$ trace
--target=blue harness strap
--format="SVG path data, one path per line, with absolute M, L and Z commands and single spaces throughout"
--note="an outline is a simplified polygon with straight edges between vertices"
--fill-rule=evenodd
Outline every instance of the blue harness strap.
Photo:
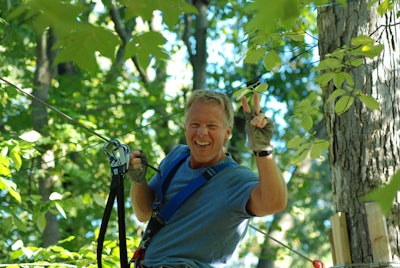
M 165 172 L 166 176 L 161 176 L 161 184 L 157 186 L 156 195 L 156 199 L 153 205 L 153 213 L 151 218 L 144 233 L 140 247 L 136 250 L 134 255 L 130 261 L 135 263 L 135 267 L 142 267 L 141 262 L 144 258 L 146 250 L 152 239 L 167 222 L 170 218 L 192 194 L 209 181 L 220 171 L 228 167 L 237 165 L 237 162 L 226 162 L 209 168 L 194 179 L 187 185 L 170 199 L 168 202 L 163 205 L 164 198 L 169 185 L 173 177 L 181 165 L 187 158 L 189 155 L 189 150 L 176 158 L 168 167 Z
M 189 150 L 181 154 L 169 165 L 165 171 L 165 175 L 161 174 L 161 184 L 157 187 L 156 192 L 156 202 L 161 203 L 159 204 L 163 203 L 163 201 L 164 197 L 172 179 L 172 178 L 176 172 L 182 164 L 187 158 L 190 154 Z
M 215 175 L 220 171 L 227 167 L 236 165 L 236 162 L 226 162 L 210 168 L 205 171 L 200 175 L 193 180 L 184 188 L 171 198 L 171 200 L 166 203 L 160 210 L 158 214 L 160 219 L 165 222 L 169 220 L 169 219 L 184 202 L 190 196 L 202 186 L 206 183 Z

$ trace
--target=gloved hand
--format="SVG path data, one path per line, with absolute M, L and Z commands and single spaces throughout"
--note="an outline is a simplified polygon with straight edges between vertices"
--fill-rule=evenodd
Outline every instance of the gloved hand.
M 128 170 L 126 174 L 129 179 L 133 182 L 137 183 L 138 184 L 143 184 L 147 182 L 146 178 L 147 166 L 148 163 L 147 158 L 144 152 L 140 150 L 135 150 L 137 151 L 132 152 L 130 156 L 130 158 Z
M 250 112 L 245 112 L 245 117 L 246 123 L 245 127 L 248 140 L 248 148 L 253 151 L 263 151 L 272 149 L 272 146 L 270 142 L 272 137 L 273 131 L 275 126 L 272 120 L 268 118 L 262 113 L 256 114 L 254 110 Z
M 263 151 L 272 149 L 271 143 L 270 143 L 275 125 L 272 120 L 266 117 L 260 110 L 259 98 L 258 94 L 254 94 L 254 110 L 251 109 L 245 97 L 242 98 L 243 109 L 244 111 L 246 123 L 245 127 L 248 140 L 248 148 L 253 151 Z

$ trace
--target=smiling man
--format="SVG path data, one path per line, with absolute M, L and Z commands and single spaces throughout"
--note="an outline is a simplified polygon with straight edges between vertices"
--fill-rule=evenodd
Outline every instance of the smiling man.
M 260 110 L 258 94 L 254 96 L 254 110 L 251 109 L 246 99 L 242 99 L 246 120 L 246 131 L 248 138 L 248 148 L 255 153 L 258 175 L 245 167 L 238 165 L 224 150 L 224 146 L 231 136 L 234 116 L 232 104 L 226 94 L 205 90 L 195 90 L 186 103 L 184 127 L 187 144 L 178 146 L 166 156 L 160 164 L 160 172 L 147 183 L 146 176 L 146 166 L 147 162 L 144 152 L 134 151 L 131 155 L 128 177 L 133 181 L 131 188 L 131 201 L 138 221 L 150 221 L 138 252 L 135 256 L 136 267 L 217 267 L 224 266 L 245 234 L 250 217 L 263 216 L 277 212 L 285 208 L 287 200 L 287 189 L 279 169 L 274 160 L 270 142 L 274 125 Z M 193 186 L 195 190 L 188 192 Z

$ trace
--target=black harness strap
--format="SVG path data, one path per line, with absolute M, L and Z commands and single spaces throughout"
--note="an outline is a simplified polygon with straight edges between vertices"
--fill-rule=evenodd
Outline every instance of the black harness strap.
M 125 268 L 129 267 L 127 254 L 126 237 L 125 217 L 124 204 L 124 194 L 123 175 L 118 174 L 117 176 L 112 176 L 112 180 L 110 188 L 110 193 L 106 205 L 102 220 L 98 239 L 97 250 L 97 259 L 98 267 L 101 268 L 102 266 L 102 253 L 105 235 L 112 210 L 115 198 L 117 198 L 118 218 L 119 237 L 120 257 L 121 268 Z
M 97 259 L 98 267 L 102 268 L 102 253 L 105 235 L 115 199 L 117 199 L 118 217 L 119 242 L 120 252 L 120 260 L 121 268 L 128 268 L 129 266 L 127 252 L 126 238 L 125 217 L 124 194 L 124 175 L 128 168 L 130 152 L 129 147 L 121 144 L 118 140 L 111 140 L 110 142 L 106 143 L 103 149 L 109 157 L 112 178 L 110 188 L 110 193 L 107 201 L 100 228 L 97 247 Z M 113 149 L 109 152 L 108 147 L 113 144 Z

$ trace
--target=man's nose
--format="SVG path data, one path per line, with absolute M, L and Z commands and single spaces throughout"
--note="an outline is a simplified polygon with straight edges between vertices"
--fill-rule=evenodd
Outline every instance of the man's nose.
M 206 135 L 208 131 L 207 127 L 205 126 L 199 126 L 198 130 L 197 130 L 199 135 Z

